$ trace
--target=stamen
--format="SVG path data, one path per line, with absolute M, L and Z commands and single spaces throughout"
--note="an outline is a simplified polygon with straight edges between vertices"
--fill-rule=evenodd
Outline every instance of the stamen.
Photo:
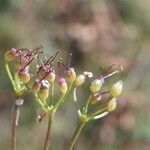
M 111 66 L 106 69 L 103 73 L 104 76 L 112 67 L 116 65 L 117 64 L 112 64 Z
M 115 71 L 107 75 L 103 76 L 100 77 L 104 79 L 105 79 L 117 73 L 119 73 L 118 69 L 117 71 Z
M 59 52 L 60 51 L 57 51 L 54 56 L 53 56 L 51 60 L 49 60 L 49 63 L 52 63 L 57 56 Z
M 102 67 L 100 68 L 93 73 L 95 74 L 99 71 L 105 69 Z
M 70 67 L 72 58 L 72 53 L 70 53 L 69 56 L 68 67 Z
M 58 74 L 58 77 L 60 77 L 60 67 L 62 59 L 63 58 L 59 58 L 58 61 L 58 72 L 57 70 Z
M 104 91 L 99 94 L 103 95 L 109 93 L 111 91 Z
M 123 66 L 119 65 L 119 67 L 121 74 L 121 80 L 123 80 L 123 70 L 124 70 Z
M 61 63 L 68 71 L 69 69 L 62 61 Z
M 41 45 L 37 47 L 32 50 L 33 54 L 38 53 L 38 51 L 44 47 L 45 46 Z
M 36 58 L 33 58 L 22 68 L 22 72 L 34 59 Z
M 45 65 L 49 63 L 52 63 L 57 56 L 59 52 L 58 50 L 57 52 L 48 59 L 44 64 Z

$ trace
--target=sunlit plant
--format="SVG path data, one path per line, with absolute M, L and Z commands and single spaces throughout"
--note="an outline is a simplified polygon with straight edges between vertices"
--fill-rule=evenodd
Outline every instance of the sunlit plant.
M 121 94 L 123 86 L 123 82 L 120 80 L 115 83 L 107 90 L 103 90 L 103 85 L 109 77 L 110 77 L 120 72 L 117 70 L 113 72 L 109 73 L 106 71 L 91 81 L 89 79 L 93 79 L 93 73 L 91 72 L 85 71 L 77 76 L 75 69 L 71 65 L 71 60 L 72 54 L 69 55 L 67 64 L 64 63 L 61 57 L 58 57 L 59 51 L 50 57 L 43 60 L 39 56 L 44 52 L 40 50 L 44 47 L 40 46 L 34 49 L 30 49 L 26 48 L 18 49 L 13 48 L 5 53 L 5 65 L 8 76 L 12 84 L 15 93 L 17 98 L 16 99 L 12 115 L 12 134 L 11 149 L 16 150 L 16 125 L 18 124 L 19 112 L 19 108 L 23 103 L 22 94 L 26 91 L 30 92 L 33 96 L 34 100 L 38 103 L 42 110 L 38 112 L 38 116 L 37 117 L 38 121 L 42 120 L 44 116 L 48 116 L 48 126 L 45 140 L 43 150 L 48 150 L 50 145 L 53 122 L 56 112 L 66 99 L 68 94 L 73 90 L 73 94 L 74 102 L 77 112 L 78 116 L 78 124 L 66 148 L 68 150 L 73 150 L 77 139 L 84 125 L 88 122 L 94 120 L 99 119 L 105 116 L 111 112 L 116 109 L 117 103 L 117 97 Z M 88 97 L 84 102 L 83 106 L 79 106 L 78 102 L 79 96 L 77 99 L 77 90 L 86 82 L 91 82 L 88 89 L 90 93 Z M 60 93 L 58 98 L 54 98 L 58 87 Z M 31 64 L 37 64 L 35 65 Z M 30 68 L 33 67 L 33 69 Z

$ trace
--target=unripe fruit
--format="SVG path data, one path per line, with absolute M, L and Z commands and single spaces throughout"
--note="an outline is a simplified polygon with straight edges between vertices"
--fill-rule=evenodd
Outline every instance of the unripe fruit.
M 32 90 L 33 93 L 37 93 L 40 89 L 41 88 L 41 84 L 38 79 L 37 79 L 33 85 Z
M 47 97 L 48 99 L 49 93 L 49 89 L 45 88 L 41 88 L 38 93 L 39 98 L 43 101 L 46 101 Z
M 50 85 L 47 80 L 42 80 L 41 83 L 41 87 L 38 93 L 39 98 L 43 101 L 46 101 L 47 97 L 48 99 L 49 93 L 49 89 Z
M 116 97 L 120 95 L 122 91 L 123 87 L 123 83 L 120 79 L 120 81 L 118 81 L 114 84 L 112 86 L 110 90 L 110 92 L 112 96 L 112 97 Z
M 60 77 L 58 81 L 59 87 L 61 92 L 64 94 L 67 92 L 68 87 L 65 79 Z
M 77 87 L 81 85 L 85 82 L 85 75 L 81 74 L 78 76 L 77 77 L 75 81 L 74 85 Z
M 44 77 L 46 72 L 45 71 L 43 68 L 41 68 L 38 70 L 38 74 L 39 78 L 43 78 Z
M 6 52 L 4 58 L 5 56 L 5 60 L 8 61 L 13 61 L 14 59 L 17 55 L 17 50 L 13 48 L 12 49 Z
M 114 98 L 110 100 L 107 105 L 106 109 L 109 113 L 110 112 L 116 109 L 117 106 L 116 99 Z
M 18 76 L 21 82 L 22 81 L 24 83 L 25 83 L 29 82 L 30 78 L 30 75 L 28 71 L 28 68 L 23 68 L 25 69 L 21 69 L 18 74 Z
M 91 83 L 90 88 L 91 92 L 94 93 L 99 92 L 104 82 L 103 79 L 96 79 Z
M 47 75 L 46 79 L 47 79 L 49 83 L 53 83 L 56 77 L 55 73 L 54 72 L 51 72 Z
M 66 73 L 66 78 L 68 82 L 73 82 L 76 78 L 76 74 L 74 68 L 68 68 L 70 69 L 66 70 L 65 75 Z
M 100 93 L 97 93 L 93 94 L 93 95 L 90 102 L 91 104 L 95 104 L 99 101 L 100 101 L 102 97 Z

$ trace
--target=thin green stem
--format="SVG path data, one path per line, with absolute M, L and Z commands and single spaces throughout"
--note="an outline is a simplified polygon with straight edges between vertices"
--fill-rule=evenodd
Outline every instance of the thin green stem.
M 93 117 L 92 119 L 96 119 L 94 120 L 102 118 L 108 114 L 110 113 L 106 111 L 104 111 L 104 112 L 100 114 Z
M 54 111 L 56 111 L 59 107 L 63 101 L 65 96 L 65 94 L 63 94 L 55 105 L 54 107 Z
M 81 131 L 86 122 L 87 121 L 84 121 L 81 119 L 78 124 L 72 137 L 68 145 L 67 150 L 73 150 L 74 146 Z
M 7 73 L 12 85 L 15 92 L 16 93 L 18 93 L 18 90 L 16 89 L 16 85 L 12 75 L 10 71 L 9 65 L 6 63 L 5 64 L 5 68 Z
M 43 150 L 48 150 L 51 142 L 51 138 L 52 126 L 53 122 L 54 112 L 51 111 L 49 114 L 48 119 L 48 125 L 47 132 L 46 136 Z
M 62 102 L 64 102 L 65 97 L 68 95 L 73 85 L 73 83 L 71 83 L 66 93 L 67 94 L 63 94 L 55 105 L 54 108 L 55 111 L 59 108 Z
M 75 87 L 73 91 L 73 98 L 75 103 L 75 107 L 79 115 L 81 114 L 81 111 L 80 110 L 77 102 L 78 100 L 77 101 L 76 90 L 78 88 Z
M 53 105 L 54 95 L 54 90 L 55 86 L 54 81 L 51 86 L 51 94 L 50 105 Z
M 83 113 L 86 114 L 87 113 L 90 102 L 92 95 L 90 95 L 85 104 L 83 107 Z
M 34 95 L 34 97 L 35 99 L 45 112 L 47 112 L 48 111 L 46 106 L 47 105 L 43 103 L 38 97 Z
M 33 93 L 34 98 L 42 108 L 46 113 L 47 111 L 47 109 L 46 104 L 45 104 L 39 99 L 37 94 L 34 94 L 27 84 L 25 84 L 25 86 L 29 91 L 32 95 Z
M 105 111 L 106 110 L 107 102 L 105 102 L 101 105 L 95 110 L 88 115 L 89 118 L 92 118 L 97 115 Z

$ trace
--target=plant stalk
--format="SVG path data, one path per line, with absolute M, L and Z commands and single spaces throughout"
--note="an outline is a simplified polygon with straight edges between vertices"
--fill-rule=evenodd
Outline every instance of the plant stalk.
M 67 150 L 73 150 L 78 137 L 82 129 L 86 122 L 83 120 L 81 118 L 77 126 L 71 139 L 68 145 Z
M 42 150 L 48 150 L 49 148 L 49 146 L 51 142 L 51 138 L 52 126 L 54 114 L 52 111 L 50 114 L 49 112 L 49 114 L 48 118 L 49 116 L 48 121 L 48 125 L 46 137 L 44 145 L 44 149 Z
M 23 101 L 24 103 L 23 99 L 17 99 L 15 102 L 15 103 L 12 110 L 11 125 L 11 150 L 16 150 L 16 126 L 18 126 L 19 117 L 20 113 L 20 106 L 23 105 Z

